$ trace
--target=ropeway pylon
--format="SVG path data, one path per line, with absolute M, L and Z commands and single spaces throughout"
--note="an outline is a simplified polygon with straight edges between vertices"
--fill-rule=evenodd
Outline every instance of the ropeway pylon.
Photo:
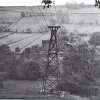
M 59 26 L 48 26 L 51 32 L 51 38 L 50 36 L 49 46 L 47 58 L 47 62 L 45 70 L 45 77 L 43 83 L 43 89 L 45 93 L 48 93 L 53 92 L 53 91 L 59 83 L 59 66 L 58 51 L 57 36 L 57 30 L 61 27 Z

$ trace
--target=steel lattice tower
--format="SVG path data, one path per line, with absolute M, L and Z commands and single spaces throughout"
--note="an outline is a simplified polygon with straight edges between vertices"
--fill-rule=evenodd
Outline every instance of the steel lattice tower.
M 47 58 L 47 63 L 45 71 L 45 76 L 43 84 L 44 93 L 45 92 L 50 93 L 48 92 L 53 92 L 53 91 L 59 83 L 59 67 L 58 52 L 57 37 L 57 30 L 61 27 L 59 26 L 48 26 L 51 32 L 51 38 L 50 36 L 49 46 Z

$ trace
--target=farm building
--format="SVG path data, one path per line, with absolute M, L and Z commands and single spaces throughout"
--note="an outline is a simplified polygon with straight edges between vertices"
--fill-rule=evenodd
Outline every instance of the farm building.
M 42 40 L 42 49 L 43 51 L 47 51 L 48 49 L 49 44 L 49 40 Z

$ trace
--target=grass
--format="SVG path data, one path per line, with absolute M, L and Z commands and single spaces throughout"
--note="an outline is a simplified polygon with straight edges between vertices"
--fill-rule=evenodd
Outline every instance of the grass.
M 19 31 L 24 31 L 22 30 L 26 31 L 27 28 L 30 28 L 33 32 L 37 32 L 40 28 L 39 26 L 44 27 L 46 25 L 44 20 L 42 16 L 38 16 L 36 17 L 39 23 L 39 25 L 36 21 L 34 17 L 27 17 L 23 18 L 20 22 L 16 23 L 14 23 L 10 26 L 8 27 L 13 31 L 15 31 L 17 29 Z M 70 32 L 74 32 L 76 31 L 80 33 L 81 35 L 81 33 L 92 34 L 94 32 L 99 31 L 100 33 L 100 26 L 86 26 L 84 25 L 82 26 L 74 24 L 61 24 Z M 10 21 L 14 22 L 18 20 L 21 16 L 19 12 L 2 11 L 0 11 L 0 22 L 5 21 Z M 0 44 L 4 44 L 12 42 L 17 40 L 22 39 L 30 35 L 31 34 L 20 34 L 16 33 L 10 36 L 0 40 Z M 32 37 L 21 42 L 16 43 L 12 45 L 10 45 L 11 49 L 14 51 L 16 47 L 20 47 L 20 48 L 27 44 L 31 41 L 32 41 L 38 37 L 39 37 L 40 33 L 38 36 Z M 0 7 L 1 10 L 9 10 L 22 11 L 20 12 L 26 11 L 24 12 L 30 11 L 30 7 Z M 29 45 L 28 47 L 30 47 L 34 45 L 39 44 L 41 45 L 41 41 L 44 40 L 51 38 L 49 37 L 51 36 L 47 34 L 47 35 L 42 37 L 37 41 Z M 88 10 L 86 11 L 94 12 L 93 8 L 89 9 L 91 8 L 85 8 L 84 9 L 76 10 L 71 10 L 71 12 L 81 12 L 81 11 L 85 12 L 85 9 L 86 9 Z M 34 12 L 40 13 L 40 12 L 38 8 L 39 7 L 32 7 Z M 59 9 L 64 11 L 65 12 L 66 12 L 66 8 L 58 6 L 57 9 L 58 11 Z M 49 20 L 51 19 L 51 16 L 45 16 L 45 18 L 48 24 L 49 24 Z M 48 10 L 43 10 L 42 6 L 41 8 L 42 12 L 47 13 L 51 11 Z M 10 33 L 0 33 L 0 36 L 2 36 Z M 78 21 L 80 19 L 72 16 L 72 20 L 76 20 L 76 18 L 77 18 Z M 51 8 L 53 14 L 54 13 L 55 13 L 54 7 Z M 85 36 L 84 41 L 86 41 L 90 38 L 88 37 L 86 37 Z M 57 19 L 56 16 L 54 16 L 52 17 Z M 95 9 L 96 13 L 97 12 L 99 11 Z M 86 18 L 87 19 L 88 19 L 87 15 Z M 99 19 L 99 14 L 98 17 Z M 89 19 L 91 19 L 90 17 Z
M 20 48 L 24 46 L 30 42 L 31 41 L 32 41 L 41 36 L 41 34 L 34 36 L 31 35 L 33 34 L 20 34 L 16 33 L 14 34 L 9 36 L 5 38 L 0 40 L 0 44 L 5 44 L 10 43 L 14 41 L 15 41 L 26 38 L 26 37 L 33 36 L 29 38 L 19 42 L 15 43 L 11 45 L 9 45 L 12 51 L 13 50 L 14 51 L 16 47 L 20 47 Z M 41 45 L 42 40 L 46 40 L 50 38 L 50 35 L 48 33 L 46 34 L 36 41 L 35 41 L 31 44 L 28 46 L 26 47 L 32 47 L 32 46 L 37 44 Z M 1 35 L 0 33 L 0 37 L 3 36 L 7 35 L 8 34 L 10 33 L 2 33 Z
M 37 92 L 28 92 L 28 93 L 26 92 L 28 88 L 29 89 L 32 91 L 32 90 L 34 86 L 34 91 L 35 91 L 39 90 L 42 86 L 42 81 L 26 81 L 12 80 L 5 80 L 4 82 L 3 80 L 4 88 L 3 90 L 0 90 L 0 98 L 3 99 L 21 99 L 19 100 L 24 99 L 31 100 L 29 99 L 38 100 L 90 100 L 86 98 L 77 97 L 79 96 L 69 95 L 65 95 L 65 96 L 64 98 L 60 98 L 60 97 L 59 95 L 55 95 L 51 94 L 52 95 L 42 94 L 38 94 Z
M 25 92 L 28 90 L 26 89 L 33 90 L 31 89 L 38 90 L 42 87 L 42 82 L 40 81 L 26 81 L 12 80 L 7 80 L 3 82 L 5 89 L 10 90 L 14 91 L 12 90 L 14 90 L 18 92 Z

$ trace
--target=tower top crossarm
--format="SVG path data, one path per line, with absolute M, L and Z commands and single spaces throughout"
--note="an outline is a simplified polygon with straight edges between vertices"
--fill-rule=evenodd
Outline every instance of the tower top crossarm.
M 55 31 L 53 30 L 57 31 L 60 27 L 61 26 L 48 26 L 48 27 L 51 31 Z
M 51 29 L 54 28 L 55 30 L 55 28 L 59 29 L 61 27 L 59 26 L 49 26 L 47 27 Z

